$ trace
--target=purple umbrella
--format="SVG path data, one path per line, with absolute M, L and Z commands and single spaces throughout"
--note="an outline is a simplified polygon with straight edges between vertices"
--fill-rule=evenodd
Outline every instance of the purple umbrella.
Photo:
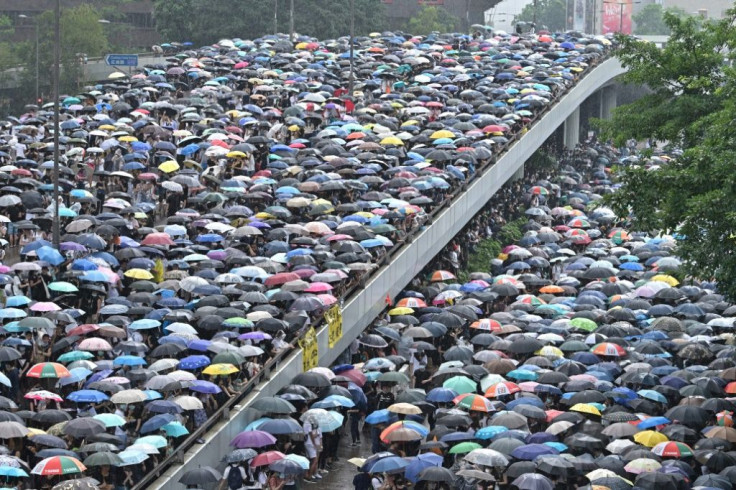
M 209 394 L 218 394 L 221 390 L 217 385 L 211 382 L 203 380 L 196 380 L 189 383 L 189 389 L 196 392 L 200 393 Z
M 238 340 L 268 340 L 273 339 L 271 335 L 264 332 L 258 331 L 254 331 L 252 332 L 248 332 L 238 336 Z
M 95 382 L 100 381 L 110 376 L 113 372 L 114 371 L 110 369 L 106 369 L 93 374 L 92 374 L 85 384 L 84 386 L 87 386 Z
M 75 242 L 62 242 L 59 247 L 61 251 L 78 251 L 82 252 L 88 250 L 85 246 Z
M 538 457 L 544 455 L 556 455 L 560 453 L 550 446 L 543 444 L 529 444 L 517 447 L 511 452 L 511 456 L 517 459 L 532 461 Z
M 235 447 L 240 449 L 249 448 L 259 448 L 275 444 L 276 438 L 269 433 L 257 430 L 253 430 L 251 431 L 245 431 L 240 433 L 232 440 L 230 444 Z

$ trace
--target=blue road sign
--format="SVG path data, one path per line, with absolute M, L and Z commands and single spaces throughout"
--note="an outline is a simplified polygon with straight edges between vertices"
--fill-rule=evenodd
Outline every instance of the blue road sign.
M 138 54 L 108 54 L 105 58 L 106 64 L 112 66 L 126 66 L 133 67 L 138 65 Z

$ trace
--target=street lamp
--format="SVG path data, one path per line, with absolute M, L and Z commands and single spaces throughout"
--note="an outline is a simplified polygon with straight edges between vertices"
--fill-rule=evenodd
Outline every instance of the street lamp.
M 39 27 L 37 21 L 31 17 L 24 14 L 22 14 L 17 17 L 24 19 L 33 19 L 33 23 L 35 32 L 35 99 L 38 104 L 39 98 Z
M 54 26 L 54 49 L 53 82 L 54 118 L 54 130 L 53 141 L 54 145 L 53 176 L 53 195 L 54 199 L 53 208 L 54 209 L 52 226 L 53 244 L 58 250 L 60 240 L 59 197 L 59 169 L 60 151 L 59 147 L 60 117 L 59 85 L 60 83 L 60 56 L 61 46 L 60 23 L 61 11 L 60 0 L 56 0 L 54 14 L 55 19 Z
M 354 29 L 355 25 L 354 21 L 355 15 L 354 4 L 354 0 L 350 0 L 350 36 L 349 40 L 350 44 L 350 68 L 349 79 L 348 96 L 353 97 L 354 79 L 354 46 L 355 34 Z

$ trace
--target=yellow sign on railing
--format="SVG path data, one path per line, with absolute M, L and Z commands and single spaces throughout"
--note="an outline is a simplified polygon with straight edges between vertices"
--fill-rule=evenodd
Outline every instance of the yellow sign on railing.
M 303 361 L 303 371 L 306 372 L 313 368 L 317 367 L 319 359 L 317 336 L 313 327 L 311 327 L 298 342 L 301 349 L 302 349 Z
M 343 333 L 342 328 L 342 314 L 339 305 L 335 305 L 324 313 L 324 317 L 328 325 L 328 345 L 331 350 L 342 337 Z

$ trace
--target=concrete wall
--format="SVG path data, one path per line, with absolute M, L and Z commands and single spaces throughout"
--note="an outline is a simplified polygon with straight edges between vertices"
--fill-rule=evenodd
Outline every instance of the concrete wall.
M 500 158 L 496 164 L 481 177 L 410 244 L 397 254 L 390 265 L 378 271 L 360 294 L 343 306 L 343 337 L 333 349 L 328 349 L 327 327 L 322 328 L 317 332 L 321 366 L 330 366 L 343 350 L 372 322 L 385 306 L 384 299 L 387 293 L 394 297 L 400 292 L 467 223 L 487 202 L 490 198 L 524 163 L 532 154 L 588 97 L 624 71 L 617 59 L 606 61 L 592 71 Z M 302 356 L 299 349 L 273 373 L 269 382 L 263 384 L 241 405 L 232 414 L 230 420 L 219 425 L 217 431 L 208 434 L 206 443 L 190 450 L 185 456 L 185 464 L 170 469 L 149 488 L 155 489 L 178 490 L 184 487 L 177 481 L 187 469 L 208 465 L 217 467 L 222 456 L 230 450 L 229 441 L 243 429 L 253 415 L 247 406 L 260 395 L 267 396 L 275 394 L 295 376 L 301 372 Z

